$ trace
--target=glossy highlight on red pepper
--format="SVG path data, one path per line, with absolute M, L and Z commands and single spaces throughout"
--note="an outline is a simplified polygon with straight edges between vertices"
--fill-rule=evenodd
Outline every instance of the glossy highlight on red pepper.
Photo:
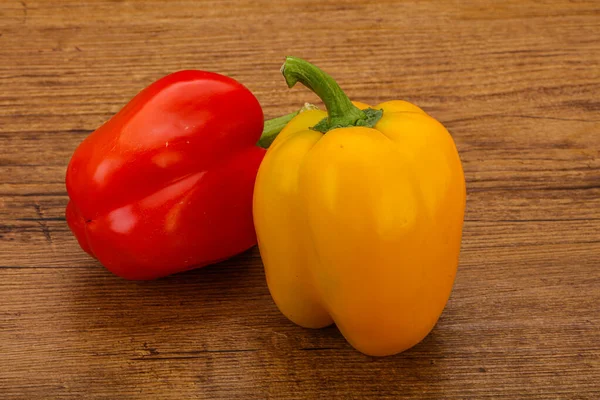
M 128 279 L 152 279 L 213 263 L 230 257 L 255 245 L 256 239 L 252 217 L 252 196 L 256 173 L 266 151 L 256 145 L 263 131 L 263 113 L 258 101 L 250 91 L 234 79 L 212 72 L 186 70 L 170 74 L 150 85 L 135 97 L 118 113 L 84 140 L 75 151 L 67 168 L 66 185 L 70 200 L 66 209 L 67 222 L 82 248 L 115 274 Z

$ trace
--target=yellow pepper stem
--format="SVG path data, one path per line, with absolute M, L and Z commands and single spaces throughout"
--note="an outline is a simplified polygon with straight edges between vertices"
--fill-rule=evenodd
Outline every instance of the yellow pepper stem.
M 332 129 L 353 126 L 362 126 L 373 127 L 382 116 L 383 111 L 371 109 L 361 110 L 354 105 L 332 77 L 314 65 L 300 58 L 288 56 L 285 61 L 281 69 L 283 75 L 289 88 L 292 88 L 298 81 L 317 94 L 324 103 L 328 112 L 328 117 L 318 123 L 312 129 L 325 133 Z

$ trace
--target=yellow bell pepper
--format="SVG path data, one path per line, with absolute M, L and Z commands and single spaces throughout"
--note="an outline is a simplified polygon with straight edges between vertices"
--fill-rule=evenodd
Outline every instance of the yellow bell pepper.
M 388 101 L 373 108 L 361 103 L 352 103 L 331 77 L 316 67 L 298 58 L 288 57 L 281 70 L 289 87 L 300 81 L 320 96 L 329 111 L 308 110 L 293 118 L 271 145 L 259 169 L 254 192 L 254 219 L 269 290 L 277 306 L 286 317 L 302 327 L 319 328 L 335 323 L 351 345 L 365 354 L 379 356 L 399 353 L 419 343 L 434 327 L 449 298 L 457 270 L 461 240 L 466 195 L 463 169 L 453 139 L 443 125 L 416 106 L 404 101 Z

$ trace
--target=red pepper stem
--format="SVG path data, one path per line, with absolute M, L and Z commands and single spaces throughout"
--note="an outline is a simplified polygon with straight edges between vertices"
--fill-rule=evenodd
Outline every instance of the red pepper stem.
M 263 132 L 257 144 L 259 146 L 263 148 L 268 148 L 275 139 L 280 132 L 295 116 L 305 111 L 318 109 L 317 107 L 309 103 L 305 103 L 303 107 L 297 111 L 286 115 L 268 120 L 264 121 L 264 127 Z

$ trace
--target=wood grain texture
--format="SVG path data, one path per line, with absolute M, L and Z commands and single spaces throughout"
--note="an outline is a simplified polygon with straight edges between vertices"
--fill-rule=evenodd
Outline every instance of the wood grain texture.
M 600 399 L 600 3 L 596 1 L 321 1 L 64 1 L 2 0 L 0 12 L 0 399 L 208 399 L 393 398 L 438 399 L 490 398 Z M 268 293 L 256 248 L 221 264 L 151 282 L 127 282 L 112 275 L 79 249 L 64 220 L 66 163 L 77 144 L 144 87 L 167 73 L 186 68 L 213 70 L 239 79 L 257 95 L 268 118 L 285 113 L 314 98 L 306 89 L 287 90 L 279 71 L 284 55 L 303 56 L 331 73 L 353 99 L 372 103 L 399 98 L 414 102 L 448 126 L 458 147 L 467 176 L 468 202 L 460 266 L 453 294 L 436 328 L 423 342 L 405 353 L 387 358 L 368 357 L 354 351 L 334 328 L 307 331 L 292 324 L 278 312 Z

